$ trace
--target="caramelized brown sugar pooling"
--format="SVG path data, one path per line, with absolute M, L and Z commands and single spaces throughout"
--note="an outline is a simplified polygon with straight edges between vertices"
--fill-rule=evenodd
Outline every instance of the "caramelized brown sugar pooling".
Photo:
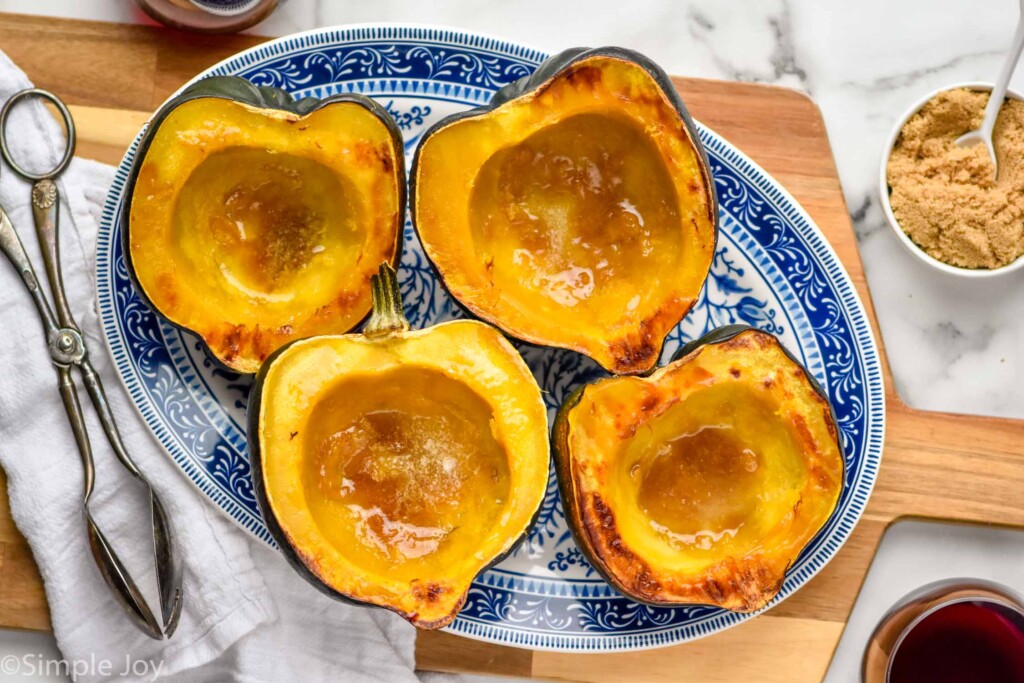
M 639 429 L 634 437 L 624 442 L 619 463 L 629 474 L 620 478 L 627 490 L 620 493 L 630 501 L 626 509 L 640 516 L 652 532 L 670 546 L 681 550 L 745 553 L 755 549 L 765 528 L 773 527 L 797 503 L 802 480 L 807 476 L 797 443 L 785 425 L 777 419 L 770 404 L 744 386 L 720 385 L 693 393 Z
M 654 448 L 648 456 L 647 472 L 639 463 L 634 464 L 630 473 L 633 478 L 642 477 L 637 496 L 639 507 L 650 517 L 652 526 L 667 536 L 673 543 L 707 549 L 725 537 L 735 537 L 757 503 L 756 496 L 742 496 L 742 490 L 751 488 L 760 462 L 758 453 L 738 439 L 731 427 L 723 425 L 704 426 L 691 433 L 681 434 Z
M 494 106 L 441 121 L 427 133 L 419 146 L 411 180 L 414 222 L 423 247 L 453 297 L 474 314 L 523 341 L 582 352 L 615 374 L 641 374 L 656 365 L 665 337 L 696 301 L 712 260 L 717 230 L 714 194 L 701 149 L 679 103 L 644 66 L 620 57 L 596 54 L 569 65 L 522 95 Z
M 304 337 L 349 332 L 370 310 L 369 278 L 381 262 L 395 259 L 401 226 L 404 178 L 400 148 L 386 122 L 360 102 L 328 102 L 305 115 L 253 106 L 218 97 L 201 97 L 181 102 L 153 122 L 132 171 L 126 227 L 128 267 L 141 292 L 156 311 L 172 323 L 198 334 L 219 361 L 242 373 L 255 373 L 264 359 L 287 342 Z
M 807 373 L 770 334 L 747 328 L 706 337 L 684 356 L 644 377 L 612 377 L 590 384 L 558 413 L 554 429 L 557 472 L 566 498 L 566 517 L 585 555 L 622 592 L 635 599 L 663 605 L 708 604 L 745 612 L 761 608 L 778 592 L 788 568 L 835 510 L 844 482 L 843 456 L 831 407 Z
M 416 579 L 428 565 L 433 576 L 477 550 L 473 544 L 494 526 L 510 494 L 509 464 L 505 450 L 492 433 L 492 411 L 484 400 L 465 385 L 436 371 L 419 368 L 398 368 L 379 375 L 356 376 L 342 380 L 320 400 L 309 419 L 302 483 L 309 508 L 325 537 L 358 566 L 402 580 Z
M 174 214 L 174 246 L 182 251 L 184 259 L 198 273 L 219 273 L 221 287 L 252 298 L 269 302 L 288 301 L 304 271 L 318 261 L 329 262 L 358 247 L 361 237 L 357 229 L 362 219 L 358 195 L 347 179 L 313 160 L 284 153 L 274 153 L 267 150 L 236 147 L 210 154 L 192 173 L 181 189 Z M 317 279 L 328 275 L 318 271 Z
M 541 129 L 524 140 L 493 155 L 481 169 L 474 184 L 471 205 L 472 227 L 479 258 L 491 269 L 495 283 L 525 311 L 535 307 L 536 292 L 560 307 L 578 307 L 583 310 L 607 305 L 608 298 L 623 300 L 636 307 L 640 294 L 620 292 L 654 272 L 674 266 L 682 240 L 675 188 L 657 148 L 636 122 L 620 116 L 590 113 L 580 114 Z

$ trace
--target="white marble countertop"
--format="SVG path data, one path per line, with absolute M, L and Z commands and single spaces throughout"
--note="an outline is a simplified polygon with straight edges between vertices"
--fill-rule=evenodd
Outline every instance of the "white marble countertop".
M 993 80 L 1012 35 L 1018 4 L 1010 0 L 873 0 L 841 3 L 816 0 L 681 0 L 557 2 L 543 1 L 468 3 L 456 0 L 345 2 L 334 0 L 282 0 L 280 9 L 252 32 L 271 36 L 327 25 L 358 22 L 401 21 L 450 25 L 504 36 L 553 52 L 569 46 L 614 44 L 639 49 L 674 74 L 781 84 L 807 91 L 822 109 L 861 248 L 861 252 L 899 392 L 910 405 L 928 409 L 1024 417 L 1024 271 L 992 282 L 966 282 L 933 272 L 904 251 L 885 222 L 877 195 L 878 168 L 885 141 L 895 121 L 911 103 L 931 89 L 962 80 Z M 0 10 L 127 22 L 148 20 L 127 0 L 0 0 Z M 1019 90 L 1024 84 L 1023 68 L 1013 82 Z

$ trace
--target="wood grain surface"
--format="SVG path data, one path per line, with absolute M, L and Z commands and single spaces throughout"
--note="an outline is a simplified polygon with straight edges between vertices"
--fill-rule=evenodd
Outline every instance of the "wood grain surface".
M 910 409 L 894 394 L 892 378 L 883 352 L 883 369 L 887 392 L 887 429 L 882 467 L 873 495 L 862 520 L 836 558 L 800 591 L 767 613 L 711 638 L 657 650 L 616 654 L 565 654 L 534 652 L 476 642 L 445 633 L 423 633 L 417 640 L 417 663 L 423 669 L 591 681 L 819 681 L 823 676 L 882 533 L 896 517 L 915 516 L 1024 527 L 1024 421 L 921 412 Z M 37 85 L 55 91 L 70 104 L 78 126 L 80 155 L 115 164 L 147 116 L 164 98 L 199 71 L 263 39 L 249 36 L 196 36 L 155 28 L 0 15 L 0 47 Z M 881 346 L 871 300 L 821 115 L 814 103 L 802 94 L 777 87 L 681 78 L 676 83 L 693 115 L 732 142 L 774 176 L 800 202 L 829 239 L 857 287 Z M 39 629 L 49 627 L 43 590 L 27 547 L 11 521 L 5 494 L 0 505 L 0 625 Z

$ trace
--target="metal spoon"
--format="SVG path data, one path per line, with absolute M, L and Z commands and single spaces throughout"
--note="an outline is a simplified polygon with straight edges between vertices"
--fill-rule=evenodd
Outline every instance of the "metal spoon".
M 956 146 L 969 147 L 978 144 L 984 144 L 992 161 L 994 179 L 998 177 L 998 162 L 993 143 L 993 131 L 1006 95 L 1009 83 L 1024 47 L 1024 0 L 1020 0 L 1020 12 L 1014 40 L 997 80 L 993 88 L 984 113 L 983 121 L 980 127 L 963 135 L 955 141 Z

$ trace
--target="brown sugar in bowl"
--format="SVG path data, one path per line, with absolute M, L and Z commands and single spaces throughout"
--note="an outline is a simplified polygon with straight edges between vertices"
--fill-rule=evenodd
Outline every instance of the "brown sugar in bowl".
M 979 82 L 967 82 L 948 85 L 930 92 L 913 104 L 895 125 L 887 141 L 880 165 L 879 190 L 882 207 L 889 223 L 900 242 L 913 254 L 934 269 L 953 275 L 979 279 L 1003 275 L 1024 270 L 1024 255 L 1019 256 L 1013 261 L 997 268 L 967 268 L 949 264 L 934 257 L 919 246 L 903 229 L 893 210 L 890 199 L 890 187 L 887 176 L 887 170 L 892 152 L 907 122 L 932 100 L 943 93 L 958 89 L 965 89 L 983 92 L 991 92 L 992 84 Z M 1007 98 L 1024 101 L 1024 96 L 1011 90 L 1007 92 Z

